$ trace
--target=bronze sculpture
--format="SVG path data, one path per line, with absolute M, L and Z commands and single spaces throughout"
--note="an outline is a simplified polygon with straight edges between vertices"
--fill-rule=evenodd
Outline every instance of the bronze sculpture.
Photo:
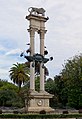
M 40 15 L 45 16 L 45 10 L 43 8 L 39 8 L 31 7 L 29 9 L 28 7 L 28 12 L 29 10 L 30 14 L 34 14 L 33 13 L 36 15 L 37 14 L 42 14 Z

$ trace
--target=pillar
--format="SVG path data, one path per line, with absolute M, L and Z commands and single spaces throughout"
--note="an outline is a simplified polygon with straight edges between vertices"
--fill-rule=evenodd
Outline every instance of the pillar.
M 40 54 L 44 56 L 44 40 L 45 30 L 40 30 L 40 34 L 39 32 L 40 36 Z M 40 91 L 44 91 L 45 90 L 44 87 L 44 68 L 42 68 L 43 63 L 41 63 L 40 66 Z
M 31 91 L 35 91 L 35 69 L 36 68 L 32 67 L 32 63 L 34 62 L 30 62 L 30 89 Z M 30 55 L 33 56 L 35 51 L 34 44 L 34 39 L 35 33 L 35 29 L 32 28 L 28 30 L 30 33 L 30 47 L 31 51 Z

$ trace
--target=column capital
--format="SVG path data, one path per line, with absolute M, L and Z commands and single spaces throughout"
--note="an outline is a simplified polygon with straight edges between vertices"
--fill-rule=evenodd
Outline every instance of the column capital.
M 45 35 L 45 34 L 47 31 L 48 30 L 44 30 L 40 29 L 39 31 L 38 29 L 38 34 L 40 34 L 40 39 L 44 39 Z
M 34 28 L 31 28 L 27 29 L 30 34 L 31 37 L 34 37 L 35 33 L 36 30 Z
M 48 31 L 44 29 L 40 29 L 39 31 L 38 29 L 38 34 L 45 33 Z

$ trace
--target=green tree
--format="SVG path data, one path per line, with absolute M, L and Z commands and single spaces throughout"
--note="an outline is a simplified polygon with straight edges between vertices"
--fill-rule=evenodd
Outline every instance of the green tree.
M 4 80 L 0 80 L 0 85 L 1 83 L 0 88 L 0 106 L 4 106 L 11 107 L 11 106 L 16 107 L 23 107 L 24 105 L 22 98 L 20 97 L 18 91 L 18 87 L 13 84 L 8 82 Z
M 45 83 L 45 89 L 48 93 L 53 94 L 54 94 L 55 89 L 54 80 L 50 78 L 48 78 Z
M 61 76 L 62 75 L 57 75 L 54 77 L 55 91 L 54 95 L 56 96 L 57 102 L 58 103 L 57 106 L 61 108 L 64 108 L 66 106 L 67 100 L 67 92 L 66 88 L 64 84 L 64 82 Z
M 28 87 L 24 86 L 25 87 L 22 87 L 20 92 L 20 96 L 22 99 L 24 103 L 25 109 L 26 114 L 28 111 L 29 102 L 31 98 L 30 93 L 30 91 Z
M 81 101 L 82 97 L 82 55 L 78 55 L 80 56 L 76 56 L 71 59 L 67 60 L 67 61 L 64 66 L 63 71 L 62 69 L 61 75 L 63 79 L 65 86 L 67 89 L 68 101 L 67 105 L 74 108 L 79 109 L 77 108 L 82 108 L 82 99 Z
M 3 84 L 0 86 L 0 90 L 9 90 L 7 89 L 15 91 L 17 94 L 18 90 L 18 87 L 11 83 L 7 81 L 3 80 L 2 81 L 1 79 L 0 84 Z
M 25 80 L 29 80 L 29 71 L 25 64 L 16 63 L 18 64 L 13 64 L 14 66 L 10 69 L 9 73 L 10 71 L 10 77 L 12 81 L 13 79 L 13 82 L 17 84 L 19 87 L 19 91 L 20 89 L 22 84 L 24 84 Z
M 12 90 L 6 89 L 8 90 L 0 90 L 0 106 L 5 106 L 12 107 L 10 106 L 17 107 L 23 107 L 24 105 L 23 101 L 22 100 L 16 92 Z
M 53 98 L 51 99 L 50 100 L 50 105 L 54 108 L 62 108 L 66 106 L 67 101 L 67 97 L 65 88 L 64 83 L 61 76 L 59 75 L 57 75 L 53 78 L 55 79 L 48 78 L 50 79 L 47 79 L 45 86 L 46 91 L 50 93 L 51 94 L 53 94 Z

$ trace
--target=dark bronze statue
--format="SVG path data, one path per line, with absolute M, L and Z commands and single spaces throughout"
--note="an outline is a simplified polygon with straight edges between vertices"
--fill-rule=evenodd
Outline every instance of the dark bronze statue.
M 38 54 L 36 54 L 32 56 L 25 56 L 25 57 L 29 62 L 33 62 L 34 61 L 39 63 L 43 63 L 41 62 L 46 63 L 50 60 L 48 58 L 44 58 L 44 56 L 40 54 L 36 53 Z

